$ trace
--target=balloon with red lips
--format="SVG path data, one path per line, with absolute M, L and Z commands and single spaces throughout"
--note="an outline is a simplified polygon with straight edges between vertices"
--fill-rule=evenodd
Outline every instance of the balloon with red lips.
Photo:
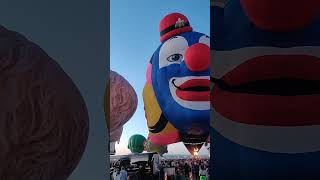
M 320 174 L 317 168 L 320 164 L 320 143 L 316 140 L 319 135 L 320 113 L 318 106 L 320 102 L 320 38 L 319 34 L 320 30 L 319 1 L 311 1 L 298 2 L 294 1 L 252 0 L 233 0 L 226 3 L 213 3 L 211 9 L 212 35 L 216 38 L 212 47 L 213 58 L 211 79 L 214 85 L 211 97 L 213 110 L 212 133 L 212 161 L 214 168 L 211 173 L 215 179 L 301 179 L 320 178 Z
M 161 145 L 171 144 L 176 142 L 183 141 L 185 145 L 193 149 L 201 147 L 209 135 L 210 103 L 210 66 L 210 38 L 205 34 L 193 31 L 189 21 L 185 16 L 179 13 L 173 13 L 164 17 L 160 23 L 159 31 L 161 44 L 153 54 L 147 69 L 147 82 L 144 91 L 144 99 L 146 114 L 149 130 L 149 138 L 154 144 Z

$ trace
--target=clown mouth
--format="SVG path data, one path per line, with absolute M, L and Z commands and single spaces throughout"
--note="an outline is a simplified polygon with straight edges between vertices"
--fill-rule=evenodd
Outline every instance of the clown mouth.
M 275 79 L 261 80 L 246 82 L 234 86 L 230 85 L 223 80 L 222 79 L 218 79 L 211 77 L 211 82 L 215 83 L 220 89 L 234 93 L 254 94 L 259 95 L 269 95 L 290 96 L 303 95 L 320 94 L 320 80 L 309 80 L 294 78 L 283 78 Z
M 209 76 L 190 76 L 186 77 L 174 77 L 170 79 L 169 84 L 170 91 L 173 98 L 176 102 L 182 106 L 190 109 L 199 110 L 209 110 L 210 108 L 210 83 Z
M 320 112 L 317 107 L 320 102 L 320 58 L 308 55 L 266 55 L 249 59 L 227 73 L 220 79 L 211 77 L 211 81 L 215 83 L 213 91 L 212 104 L 215 110 L 224 117 L 236 122 L 255 125 L 276 126 L 297 126 L 320 125 Z
M 208 85 L 208 80 L 190 80 L 182 85 L 180 86 L 176 86 L 174 82 L 175 82 L 176 79 L 174 79 L 173 78 L 172 83 L 175 87 L 181 91 L 190 91 L 201 92 L 205 92 L 210 91 L 210 87 Z M 192 86 L 191 82 L 198 82 L 200 84 L 204 84 L 204 86 L 196 85 Z M 189 83 L 189 87 L 188 85 Z

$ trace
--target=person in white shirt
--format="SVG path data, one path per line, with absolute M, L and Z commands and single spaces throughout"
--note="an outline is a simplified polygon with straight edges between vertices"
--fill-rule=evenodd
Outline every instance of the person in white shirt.
M 199 172 L 200 180 L 206 179 L 207 177 L 207 172 L 205 168 L 204 169 L 204 165 L 201 165 L 200 168 Z
M 127 180 L 128 174 L 124 167 L 122 165 L 120 173 L 120 180 Z

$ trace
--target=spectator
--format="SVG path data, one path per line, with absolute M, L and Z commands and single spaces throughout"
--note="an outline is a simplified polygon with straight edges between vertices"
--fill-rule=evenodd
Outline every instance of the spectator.
M 120 180 L 127 180 L 128 174 L 128 173 L 122 165 L 120 173 Z
M 198 180 L 199 178 L 199 166 L 197 162 L 195 162 L 194 164 L 193 162 L 192 169 L 192 174 L 195 180 Z
M 164 164 L 162 161 L 161 164 L 159 167 L 160 173 L 159 171 L 160 176 L 160 180 L 164 180 Z
M 173 159 L 170 164 L 171 166 L 169 167 L 175 167 L 175 163 Z
M 209 164 L 206 168 L 207 177 L 205 178 L 208 180 L 210 179 L 210 170 L 209 166 L 210 168 Z
M 207 171 L 204 166 L 205 165 L 201 165 L 199 172 L 199 174 L 200 180 L 206 180 L 208 176 Z
M 153 179 L 159 180 L 160 172 L 160 166 L 159 168 L 160 164 L 160 158 L 158 154 L 154 154 L 152 158 L 152 163 L 150 164 L 152 164 L 151 168 L 153 172 L 153 177 L 154 177 Z
M 144 166 L 140 166 L 139 170 L 136 174 L 139 180 L 145 180 L 146 178 L 146 170 Z
M 113 180 L 121 180 L 120 177 L 121 176 L 120 173 L 120 169 L 118 168 L 116 168 L 115 171 L 114 171 L 112 176 Z
M 189 178 L 190 171 L 190 167 L 187 163 L 187 161 L 184 166 L 185 177 L 188 178 Z

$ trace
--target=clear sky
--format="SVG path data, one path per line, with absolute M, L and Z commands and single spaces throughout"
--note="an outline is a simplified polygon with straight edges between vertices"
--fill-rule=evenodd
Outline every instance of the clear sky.
M 189 0 L 185 1 L 179 0 L 111 0 L 110 16 L 110 69 L 117 72 L 128 80 L 135 90 L 138 96 L 138 107 L 133 117 L 126 123 L 121 137 L 120 144 L 116 146 L 117 154 L 126 154 L 130 152 L 126 147 L 128 140 L 132 134 L 140 134 L 147 137 L 148 133 L 143 105 L 142 91 L 146 80 L 145 74 L 148 61 L 153 53 L 160 44 L 158 28 L 161 20 L 164 16 L 170 13 L 177 12 L 181 13 L 188 17 L 190 23 L 194 30 L 205 34 L 210 35 L 210 4 L 209 0 Z M 168 149 L 170 154 L 190 154 L 181 142 L 176 144 L 170 145 Z M 209 152 L 203 147 L 198 154 L 208 154 Z

